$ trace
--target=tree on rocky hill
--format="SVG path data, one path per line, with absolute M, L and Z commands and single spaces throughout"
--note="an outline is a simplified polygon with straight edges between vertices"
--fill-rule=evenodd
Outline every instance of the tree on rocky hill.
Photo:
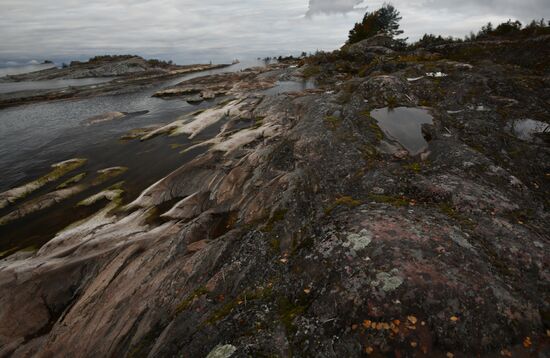
M 399 29 L 399 22 L 402 18 L 396 8 L 390 4 L 384 4 L 381 8 L 373 12 L 367 12 L 364 17 L 361 23 L 356 23 L 353 29 L 349 33 L 348 44 L 352 44 L 373 36 L 379 33 L 383 33 L 392 37 L 400 35 L 404 32 Z

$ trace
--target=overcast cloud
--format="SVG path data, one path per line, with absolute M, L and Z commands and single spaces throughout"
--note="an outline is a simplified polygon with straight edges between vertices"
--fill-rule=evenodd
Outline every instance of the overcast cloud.
M 31 0 L 0 0 L 0 62 L 39 59 L 75 59 L 104 53 L 135 53 L 148 57 L 174 59 L 179 63 L 211 60 L 218 62 L 239 58 L 298 53 L 302 51 L 329 50 L 339 47 L 345 40 L 352 25 L 361 19 L 367 6 L 372 11 L 385 1 L 331 0 L 203 0 L 199 2 L 195 0 L 61 0 L 52 1 Z M 403 15 L 402 27 L 409 38 L 414 40 L 426 32 L 457 36 L 463 36 L 489 22 L 497 23 L 511 18 L 526 22 L 533 18 L 550 17 L 549 0 L 393 0 L 394 4 Z

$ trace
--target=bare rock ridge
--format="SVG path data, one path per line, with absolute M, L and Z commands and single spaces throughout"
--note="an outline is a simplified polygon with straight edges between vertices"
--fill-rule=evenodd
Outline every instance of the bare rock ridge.
M 547 356 L 550 351 L 550 234 L 548 223 L 550 156 L 548 131 L 538 130 L 529 137 L 518 138 L 509 125 L 527 118 L 549 124 L 549 67 L 519 66 L 511 60 L 480 58 L 477 49 L 468 61 L 468 47 L 399 53 L 363 43 L 355 48 L 315 55 L 299 62 L 192 80 L 162 91 L 159 96 L 185 96 L 198 93 L 229 97 L 217 106 L 142 133 L 141 140 L 164 135 L 196 136 L 214 123 L 226 121 L 214 138 L 192 144 L 207 150 L 143 191 L 131 204 L 120 205 L 114 199 L 94 215 L 63 230 L 34 254 L 14 254 L 0 261 L 0 356 L 27 357 L 79 356 L 176 357 L 358 357 L 362 356 L 445 357 Z M 428 146 L 417 156 L 406 151 L 395 134 L 386 131 L 370 114 L 383 107 L 425 109 L 434 120 L 421 128 Z M 318 89 L 268 96 L 262 91 L 281 79 L 316 77 Z M 535 55 L 549 56 L 550 42 L 540 38 L 545 47 Z M 100 195 L 116 199 L 113 189 Z M 509 47 L 521 52 L 522 41 Z

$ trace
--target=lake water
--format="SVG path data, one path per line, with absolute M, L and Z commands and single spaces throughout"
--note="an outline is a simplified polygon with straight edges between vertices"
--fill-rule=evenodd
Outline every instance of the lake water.
M 519 120 L 515 120 L 508 124 L 508 129 L 517 137 L 525 141 L 529 141 L 533 140 L 536 134 L 545 132 L 546 131 L 550 131 L 550 125 L 543 122 L 530 119 L 521 119 Z
M 422 134 L 421 129 L 422 124 L 433 124 L 433 118 L 426 109 L 418 108 L 399 107 L 391 109 L 389 108 L 376 109 L 371 112 L 371 116 L 377 120 L 379 126 L 389 138 L 396 140 L 398 142 L 413 155 L 418 154 L 426 149 L 428 145 Z
M 0 93 L 5 93 L 29 90 L 34 90 L 57 89 L 72 86 L 77 86 L 92 85 L 111 81 L 113 78 L 106 77 L 102 78 L 94 78 L 72 79 L 61 79 L 37 81 L 21 82 L 14 82 L 0 83 Z
M 137 128 L 168 123 L 183 115 L 212 106 L 225 99 L 220 98 L 215 101 L 205 101 L 197 105 L 191 105 L 182 99 L 165 100 L 150 96 L 158 90 L 194 77 L 229 71 L 237 71 L 260 63 L 241 63 L 231 67 L 189 74 L 133 93 L 111 96 L 104 96 L 82 99 L 37 103 L 0 110 L 0 193 L 26 183 L 50 172 L 52 164 L 72 158 L 87 158 L 87 164 L 53 183 L 48 184 L 12 206 L 0 210 L 0 217 L 9 213 L 20 204 L 37 198 L 55 189 L 58 184 L 69 177 L 83 172 L 87 173 L 85 181 L 93 178 L 97 170 L 117 166 L 127 167 L 128 171 L 97 188 L 90 188 L 45 210 L 41 210 L 26 217 L 0 227 L 0 258 L 21 249 L 38 248 L 54 236 L 57 232 L 71 223 L 91 215 L 98 207 L 76 207 L 78 202 L 119 181 L 124 181 L 125 202 L 131 201 L 146 188 L 207 149 L 203 147 L 181 154 L 182 149 L 193 144 L 186 136 L 167 137 L 161 136 L 142 142 L 138 140 L 122 141 L 120 137 Z M 86 120 L 91 117 L 112 111 L 135 113 L 112 121 L 90 125 Z M 225 121 L 221 121 L 209 127 L 194 140 L 204 140 L 215 136 L 220 130 Z
M 37 170 L 44 171 L 50 164 L 64 159 L 83 148 L 97 145 L 113 138 L 117 138 L 132 129 L 154 124 L 170 122 L 182 114 L 209 105 L 209 101 L 198 106 L 178 99 L 166 100 L 150 96 L 162 88 L 176 84 L 186 79 L 212 74 L 230 71 L 238 71 L 251 66 L 263 65 L 263 62 L 255 62 L 240 63 L 230 67 L 188 74 L 156 85 L 137 92 L 112 96 L 103 96 L 81 99 L 38 103 L 4 109 L 0 110 L 0 186 L 0 193 L 16 185 Z M 86 119 L 111 111 L 130 112 L 147 111 L 149 113 L 139 116 L 133 116 L 128 119 L 87 127 L 83 124 Z

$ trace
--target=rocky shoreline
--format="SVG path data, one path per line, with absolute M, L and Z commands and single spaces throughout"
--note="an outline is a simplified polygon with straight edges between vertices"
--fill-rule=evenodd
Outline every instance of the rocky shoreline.
M 58 89 L 47 89 L 27 90 L 8 93 L 0 93 L 0 108 L 3 108 L 25 104 L 47 101 L 80 98 L 84 98 L 101 95 L 114 95 L 124 93 L 133 92 L 169 79 L 191 73 L 228 67 L 226 64 L 215 65 L 209 64 L 203 64 L 180 66 L 153 60 L 148 61 L 136 56 L 107 56 L 85 62 L 74 62 L 69 66 L 62 68 L 54 68 L 18 75 L 10 75 L 0 78 L 1 83 L 54 80 L 75 79 L 103 77 L 113 77 L 112 81 L 90 85 L 74 86 Z
M 331 357 L 390 356 L 413 357 L 455 357 L 544 356 L 550 353 L 550 232 L 548 224 L 550 156 L 548 127 L 531 128 L 530 136 L 518 136 L 515 124 L 528 118 L 548 126 L 550 68 L 515 62 L 519 57 L 490 58 L 479 51 L 483 43 L 400 52 L 386 47 L 380 38 L 285 64 L 231 74 L 197 78 L 158 92 L 156 96 L 226 98 L 212 107 L 129 137 L 142 143 L 159 136 L 183 136 L 191 141 L 177 150 L 187 153 L 201 147 L 203 152 L 142 192 L 128 205 L 118 201 L 124 186 L 104 188 L 86 202 L 105 203 L 94 215 L 63 230 L 36 252 L 17 252 L 0 261 L 0 356 L 256 357 L 260 356 Z M 432 122 L 417 128 L 426 144 L 419 154 L 408 152 L 398 136 L 384 130 L 373 112 L 384 108 L 428 110 Z M 271 95 L 263 92 L 281 80 L 316 78 L 317 89 Z M 525 41 L 492 45 L 491 51 L 522 51 Z M 540 38 L 545 47 L 533 54 L 538 65 L 548 56 L 549 38 Z M 21 195 L 4 195 L 7 206 L 17 213 Z M 197 140 L 197 136 L 219 124 L 212 138 Z M 70 182 L 67 190 L 84 185 Z

